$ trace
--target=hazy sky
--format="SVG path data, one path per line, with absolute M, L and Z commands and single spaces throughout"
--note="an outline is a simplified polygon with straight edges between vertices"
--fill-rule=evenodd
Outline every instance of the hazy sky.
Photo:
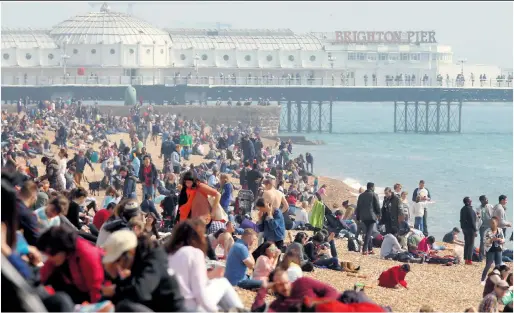
M 232 28 L 290 28 L 295 32 L 349 30 L 373 30 L 377 31 L 396 30 L 435 30 L 438 43 L 451 45 L 454 52 L 454 60 L 466 58 L 469 63 L 498 65 L 511 68 L 513 63 L 513 2 L 506 2 L 388 2 L 318 2 L 134 2 L 133 11 L 136 16 L 160 27 L 187 27 L 214 28 L 216 22 L 231 24 Z M 2 1 L 1 8 L 1 27 L 17 27 L 48 28 L 74 15 L 99 10 L 99 6 L 94 9 L 86 2 L 38 2 Z M 109 2 L 113 10 L 126 12 L 126 4 L 122 2 Z

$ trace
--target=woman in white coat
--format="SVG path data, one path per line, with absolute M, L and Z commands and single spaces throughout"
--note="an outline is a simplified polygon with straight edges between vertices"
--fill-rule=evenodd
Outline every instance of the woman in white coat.
M 68 155 L 66 150 L 62 148 L 61 148 L 58 154 L 59 158 L 59 165 L 58 178 L 61 182 L 61 186 L 62 185 L 65 190 L 66 188 L 66 182 L 65 173 L 67 169 Z

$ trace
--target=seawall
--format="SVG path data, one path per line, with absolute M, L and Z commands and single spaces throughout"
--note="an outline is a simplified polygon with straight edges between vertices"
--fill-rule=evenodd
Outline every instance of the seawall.
M 237 125 L 238 121 L 245 125 L 250 125 L 253 127 L 260 127 L 262 136 L 277 136 L 279 128 L 281 110 L 281 106 L 259 106 L 255 105 L 249 106 L 221 106 L 177 105 L 172 106 L 153 106 L 154 110 L 158 114 L 164 114 L 169 113 L 183 116 L 189 119 L 193 118 L 196 120 L 202 119 L 210 125 L 226 124 L 224 125 Z M 111 113 L 116 116 L 128 116 L 131 107 L 120 105 L 99 105 L 99 109 L 103 113 L 113 112 Z M 16 112 L 16 105 L 3 105 L 2 109 L 12 112 Z

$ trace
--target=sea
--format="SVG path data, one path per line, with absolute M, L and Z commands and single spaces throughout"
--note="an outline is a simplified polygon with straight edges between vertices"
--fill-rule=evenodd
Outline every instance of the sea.
M 454 227 L 460 225 L 459 216 L 463 198 L 467 196 L 471 197 L 474 206 L 479 206 L 479 195 L 486 195 L 492 205 L 498 203 L 498 197 L 503 194 L 510 200 L 513 196 L 513 103 L 464 103 L 462 110 L 462 132 L 458 134 L 416 134 L 394 133 L 394 103 L 333 103 L 333 134 L 300 134 L 310 140 L 322 140 L 324 145 L 306 146 L 294 146 L 293 155 L 309 152 L 314 155 L 314 173 L 318 175 L 339 179 L 354 187 L 372 182 L 381 187 L 390 187 L 399 182 L 409 194 L 409 199 L 422 178 L 435 203 L 428 207 L 428 220 L 429 232 L 439 240 Z M 512 208 L 506 212 L 512 222 Z

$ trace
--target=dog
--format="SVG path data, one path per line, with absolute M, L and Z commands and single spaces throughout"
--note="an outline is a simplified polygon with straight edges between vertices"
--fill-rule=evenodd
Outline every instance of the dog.
M 88 182 L 89 186 L 89 190 L 90 194 L 94 196 L 94 195 L 98 195 L 99 196 L 100 187 L 101 183 L 100 181 L 96 181 L 92 182 Z

